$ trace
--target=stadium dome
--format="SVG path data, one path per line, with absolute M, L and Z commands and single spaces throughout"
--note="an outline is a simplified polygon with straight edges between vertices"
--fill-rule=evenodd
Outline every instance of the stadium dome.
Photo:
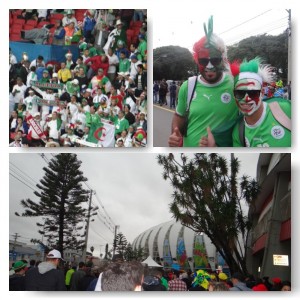
M 170 268 L 187 269 L 195 270 L 200 269 L 215 270 L 217 265 L 222 264 L 221 258 L 217 254 L 215 246 L 211 242 L 209 238 L 204 234 L 200 234 L 196 233 L 189 228 L 182 225 L 178 222 L 174 221 L 170 221 L 158 225 L 151 228 L 138 235 L 133 242 L 133 249 L 143 248 L 146 256 L 150 255 L 156 262 L 160 264 L 166 269 Z

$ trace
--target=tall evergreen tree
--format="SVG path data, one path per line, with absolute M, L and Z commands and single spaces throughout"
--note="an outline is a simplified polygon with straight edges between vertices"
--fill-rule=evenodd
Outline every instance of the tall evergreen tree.
M 71 154 L 58 154 L 50 161 L 48 167 L 43 168 L 45 173 L 39 184 L 36 185 L 39 191 L 33 193 L 39 198 L 38 202 L 29 199 L 21 200 L 21 205 L 26 209 L 21 215 L 27 217 L 44 217 L 44 224 L 37 223 L 38 228 L 42 228 L 38 232 L 44 236 L 47 240 L 49 247 L 54 247 L 63 253 L 65 249 L 81 250 L 84 245 L 81 232 L 87 216 L 87 209 L 82 206 L 87 202 L 89 191 L 82 188 L 82 183 L 87 181 L 80 168 L 82 162 L 77 159 L 77 155 Z
M 259 191 L 258 183 L 244 174 L 239 183 L 238 182 L 239 162 L 237 158 L 232 157 L 229 169 L 227 160 L 219 154 L 202 154 L 198 153 L 193 155 L 193 158 L 189 158 L 185 155 L 181 153 L 181 160 L 176 160 L 173 154 L 165 155 L 158 155 L 158 161 L 159 165 L 163 166 L 163 178 L 170 181 L 174 189 L 173 200 L 170 205 L 170 210 L 177 221 L 197 232 L 206 234 L 215 246 L 217 250 L 227 263 L 232 273 L 237 271 L 247 274 L 246 258 L 246 254 L 248 234 L 251 227 L 251 222 L 244 211 L 242 202 L 249 205 L 253 202 Z
M 124 256 L 124 253 L 128 243 L 127 242 L 126 238 L 122 233 L 118 233 L 115 238 L 114 240 L 114 244 L 115 252 Z

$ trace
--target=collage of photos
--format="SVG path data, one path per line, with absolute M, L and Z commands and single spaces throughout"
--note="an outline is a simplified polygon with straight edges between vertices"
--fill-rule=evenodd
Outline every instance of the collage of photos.
M 145 5 L 145 9 L 9 9 L 9 137 L 6 145 L 9 155 L 9 291 L 58 291 L 63 298 L 69 291 L 140 292 L 154 291 L 162 298 L 174 297 L 174 291 L 188 292 L 188 297 L 199 297 L 196 292 L 292 291 L 292 269 L 291 216 L 292 212 L 291 183 L 292 121 L 291 117 L 292 9 L 250 9 L 224 21 L 223 12 L 206 8 L 200 13 L 196 10 L 183 17 L 182 9 L 174 8 L 171 18 L 166 19 L 164 9 L 154 11 Z M 200 297 L 210 297 L 211 293 L 201 293 Z M 124 151 L 115 148 L 133 148 Z

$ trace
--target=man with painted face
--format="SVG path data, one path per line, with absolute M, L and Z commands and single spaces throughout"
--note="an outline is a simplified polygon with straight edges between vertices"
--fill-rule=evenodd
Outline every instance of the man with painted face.
M 273 81 L 272 68 L 267 65 L 263 65 L 261 59 L 258 57 L 249 61 L 244 60 L 242 64 L 233 64 L 231 68 L 234 79 L 234 94 L 236 103 L 240 111 L 244 117 L 244 128 L 240 129 L 240 124 L 236 125 L 233 132 L 233 146 L 238 147 L 291 147 L 291 104 L 289 100 L 277 98 L 272 98 L 262 102 L 263 96 L 263 82 L 269 83 Z
M 233 91 L 233 81 L 232 77 L 228 71 L 229 67 L 227 60 L 227 52 L 224 42 L 217 36 L 213 32 L 213 22 L 211 17 L 208 26 L 208 30 L 204 27 L 206 35 L 193 45 L 193 57 L 199 68 L 200 74 L 191 86 L 190 82 L 191 78 L 183 83 L 179 90 L 178 99 L 178 104 L 172 122 L 172 133 L 169 138 L 168 142 L 170 147 L 197 147 L 201 138 L 207 135 L 207 127 L 213 131 L 218 128 L 226 127 L 229 122 L 233 122 L 236 118 L 238 114 L 238 110 L 234 102 Z M 227 145 L 223 143 L 222 146 L 232 146 L 232 144 Z M 191 89 L 195 92 L 190 93 Z
M 289 100 L 278 98 L 270 98 L 263 101 L 264 94 L 263 87 L 263 83 L 270 83 L 274 81 L 272 67 L 267 65 L 263 65 L 261 59 L 258 57 L 249 61 L 245 60 L 240 64 L 235 61 L 231 66 L 231 71 L 234 77 L 234 95 L 237 106 L 242 115 L 242 119 L 236 124 L 233 130 L 233 147 L 291 147 L 291 104 Z M 216 146 L 213 134 L 208 131 L 208 137 L 203 137 L 200 141 L 199 146 L 213 147 Z

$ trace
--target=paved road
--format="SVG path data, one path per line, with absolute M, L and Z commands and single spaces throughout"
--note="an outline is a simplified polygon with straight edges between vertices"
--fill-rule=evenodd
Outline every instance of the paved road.
M 174 109 L 171 110 L 171 109 L 166 106 L 153 105 L 153 146 L 156 147 L 168 147 L 168 139 L 171 132 L 171 124 L 174 113 Z

